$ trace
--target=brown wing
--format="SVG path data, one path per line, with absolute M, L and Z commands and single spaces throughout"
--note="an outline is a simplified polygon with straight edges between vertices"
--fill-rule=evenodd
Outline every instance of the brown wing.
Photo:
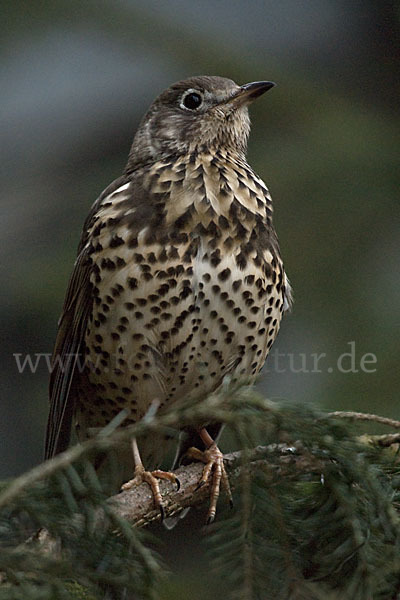
M 92 307 L 93 299 L 90 278 L 92 263 L 90 256 L 91 245 L 88 241 L 87 233 L 99 207 L 103 201 L 119 187 L 130 180 L 125 174 L 116 180 L 107 187 L 93 205 L 84 225 L 82 238 L 78 250 L 78 256 L 69 283 L 62 313 L 59 321 L 56 341 L 52 359 L 52 369 L 49 388 L 50 407 L 46 433 L 45 450 L 45 459 L 49 458 L 66 449 L 69 444 L 74 407 L 73 383 L 78 364 L 83 368 L 83 343 L 88 320 Z
M 71 387 L 78 362 L 83 363 L 82 347 L 88 318 L 92 305 L 91 284 L 89 279 L 91 266 L 91 261 L 87 249 L 83 248 L 77 258 L 69 284 L 62 314 L 60 319 L 54 352 L 52 359 L 52 370 L 49 389 L 50 403 L 50 409 L 47 426 L 45 446 L 45 459 L 49 458 L 66 449 L 69 443 L 74 406 L 74 400 Z

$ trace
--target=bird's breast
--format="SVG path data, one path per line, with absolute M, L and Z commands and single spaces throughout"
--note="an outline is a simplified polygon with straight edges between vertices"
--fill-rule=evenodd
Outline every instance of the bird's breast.
M 268 232 L 268 198 L 258 202 L 261 184 L 254 181 L 241 200 L 237 199 L 246 173 L 228 174 L 228 167 L 216 166 L 211 159 L 206 164 L 194 161 L 175 169 L 174 179 L 167 167 L 160 169 L 157 178 L 150 172 L 143 188 L 152 180 L 153 193 L 159 194 L 161 222 L 157 221 L 156 236 L 151 230 L 151 218 L 142 224 L 134 218 L 143 208 L 127 201 L 127 190 L 116 191 L 112 202 L 104 202 L 92 224 L 89 239 L 91 244 L 93 309 L 85 338 L 86 366 L 86 384 L 82 386 L 86 415 L 96 406 L 96 420 L 101 413 L 104 425 L 123 408 L 129 407 L 132 422 L 142 418 L 153 400 L 158 400 L 162 409 L 176 401 L 194 395 L 203 396 L 218 387 L 226 376 L 252 378 L 258 373 L 277 334 L 283 309 L 284 281 L 283 269 Z M 183 180 L 174 192 L 178 180 L 177 171 Z

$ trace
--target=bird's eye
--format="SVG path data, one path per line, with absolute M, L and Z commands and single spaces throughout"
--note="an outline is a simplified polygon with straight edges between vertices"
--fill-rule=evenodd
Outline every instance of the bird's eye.
M 201 95 L 199 92 L 193 91 L 188 91 L 183 97 L 181 102 L 181 106 L 185 108 L 190 110 L 194 110 L 198 109 L 201 105 L 203 100 Z

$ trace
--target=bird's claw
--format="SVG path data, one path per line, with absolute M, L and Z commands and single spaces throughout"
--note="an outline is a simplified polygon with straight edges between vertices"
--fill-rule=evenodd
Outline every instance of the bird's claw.
M 146 482 L 150 487 L 153 497 L 155 506 L 160 512 L 162 522 L 165 517 L 165 509 L 162 498 L 160 489 L 159 480 L 162 479 L 167 480 L 175 484 L 177 491 L 180 489 L 180 482 L 173 472 L 157 470 L 149 472 L 144 469 L 142 465 L 137 465 L 135 468 L 135 477 L 122 485 L 121 490 L 125 491 L 130 489 L 134 486 Z
M 233 501 L 227 473 L 224 465 L 222 452 L 220 451 L 215 442 L 213 442 L 208 449 L 203 452 L 196 448 L 190 448 L 188 452 L 189 457 L 205 463 L 201 477 L 195 489 L 197 491 L 206 484 L 211 476 L 210 503 L 206 521 L 207 525 L 212 523 L 215 519 L 217 502 L 219 498 L 221 483 L 227 494 L 231 508 L 233 505 Z

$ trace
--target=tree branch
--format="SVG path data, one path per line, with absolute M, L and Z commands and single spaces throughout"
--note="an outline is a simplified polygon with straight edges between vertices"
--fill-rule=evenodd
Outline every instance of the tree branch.
M 254 472 L 261 467 L 268 468 L 272 478 L 277 475 L 284 476 L 294 472 L 322 471 L 322 463 L 310 454 L 298 448 L 292 447 L 282 444 L 273 444 L 266 447 L 260 446 L 247 452 L 247 457 L 244 457 L 242 452 L 235 452 L 224 455 L 224 461 L 232 490 L 237 487 L 244 468 L 248 471 Z M 163 499 L 166 518 L 177 514 L 188 507 L 198 506 L 208 501 L 210 492 L 210 482 L 198 489 L 197 486 L 204 466 L 200 462 L 181 467 L 174 471 L 179 480 L 181 485 L 178 491 L 172 483 L 160 480 L 160 488 Z M 126 519 L 132 526 L 142 527 L 161 519 L 160 512 L 154 508 L 153 498 L 148 485 L 144 483 L 136 487 L 118 494 L 110 498 L 107 503 L 119 517 Z M 99 524 L 105 521 L 106 517 L 104 510 L 100 510 L 98 514 Z M 222 491 L 220 502 L 224 500 L 224 495 Z
M 268 446 L 259 446 L 244 452 L 238 451 L 224 455 L 224 462 L 232 491 L 239 485 L 241 477 L 248 474 L 255 473 L 261 468 L 267 469 L 272 478 L 293 475 L 303 472 L 315 472 L 322 473 L 324 464 L 302 448 L 301 444 L 295 447 L 284 444 L 272 444 Z M 101 528 L 115 527 L 115 520 L 110 519 L 109 509 L 119 518 L 126 519 L 133 527 L 143 527 L 161 519 L 160 511 L 154 507 L 153 496 L 146 482 L 108 498 L 106 508 L 98 508 L 95 526 Z M 180 482 L 179 490 L 171 483 L 160 479 L 160 489 L 163 500 L 165 518 L 171 517 L 178 514 L 187 508 L 198 506 L 209 501 L 210 491 L 210 479 L 203 487 L 197 488 L 204 467 L 203 463 L 191 463 L 174 471 Z M 61 548 L 59 541 L 51 536 L 47 529 L 41 528 L 24 543 L 29 546 L 33 544 L 39 544 L 41 552 L 55 556 L 60 554 Z M 222 491 L 219 503 L 227 501 Z M 44 464 L 51 464 L 54 460 Z
M 369 413 L 365 413 L 352 411 L 336 411 L 328 413 L 323 417 L 343 418 L 352 420 L 357 421 L 369 421 L 374 422 L 391 427 L 398 429 L 400 428 L 400 421 L 378 415 Z

